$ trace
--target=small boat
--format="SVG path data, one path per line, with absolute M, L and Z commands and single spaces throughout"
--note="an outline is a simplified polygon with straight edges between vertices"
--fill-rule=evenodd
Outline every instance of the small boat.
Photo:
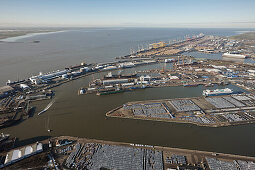
M 86 93 L 86 90 L 83 88 L 82 88 L 78 91 L 78 95 L 81 95 Z

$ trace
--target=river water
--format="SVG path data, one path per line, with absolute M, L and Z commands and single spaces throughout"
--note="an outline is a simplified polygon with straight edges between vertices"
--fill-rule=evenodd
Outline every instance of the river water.
M 160 99 L 200 96 L 205 87 L 201 86 L 188 88 L 182 87 L 172 87 L 141 89 L 136 91 L 104 96 L 97 96 L 94 94 L 77 96 L 77 92 L 80 87 L 85 86 L 94 78 L 101 77 L 104 73 L 97 73 L 97 74 L 67 83 L 54 89 L 56 92 L 55 102 L 48 111 L 39 116 L 35 114 L 34 116 L 12 127 L 7 128 L 0 130 L 17 137 L 24 143 L 44 138 L 49 135 L 55 136 L 66 135 L 107 140 L 156 145 L 229 153 L 245 155 L 255 156 L 255 138 L 253 135 L 255 128 L 254 124 L 216 128 L 204 127 L 199 127 L 195 125 L 141 120 L 110 118 L 105 117 L 106 112 L 129 101 Z M 41 35 L 19 40 L 15 43 L 0 43 L 0 74 L 2 84 L 10 77 L 13 81 L 17 75 L 27 77 L 40 71 L 47 71 L 60 69 L 68 65 L 73 65 L 85 60 L 88 62 L 101 62 L 110 61 L 117 56 L 129 53 L 129 48 L 134 48 L 140 45 L 161 40 L 167 40 L 182 37 L 182 35 L 198 33 L 202 32 L 217 35 L 232 35 L 236 33 L 232 30 L 223 30 L 215 29 L 211 30 L 183 29 L 108 29 L 104 30 L 98 29 L 83 29 L 48 35 Z M 122 71 L 125 72 L 132 72 L 136 70 L 145 70 L 153 68 L 161 68 L 160 63 L 155 65 L 143 66 Z M 36 112 L 42 110 L 50 101 L 41 102 L 33 103 L 37 108 Z M 34 40 L 40 40 L 40 43 L 30 43 Z M 229 87 L 238 90 L 239 88 L 229 85 Z M 52 129 L 52 133 L 47 132 L 47 129 Z M 222 88 L 216 86 L 212 88 Z

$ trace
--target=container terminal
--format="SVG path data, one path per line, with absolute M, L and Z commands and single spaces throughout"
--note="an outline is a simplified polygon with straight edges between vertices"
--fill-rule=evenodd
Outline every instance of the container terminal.
M 59 137 L 54 137 L 24 146 L 13 149 L 8 152 L 1 153 L 1 157 L 0 168 L 19 169 L 27 168 L 34 169 L 46 168 L 49 169 L 145 169 L 163 169 L 198 169 L 203 170 L 226 169 L 238 169 L 240 170 L 255 169 L 255 158 L 246 156 L 228 154 L 212 152 L 174 148 L 148 145 L 144 144 L 126 143 L 106 141 L 65 136 L 61 136 Z

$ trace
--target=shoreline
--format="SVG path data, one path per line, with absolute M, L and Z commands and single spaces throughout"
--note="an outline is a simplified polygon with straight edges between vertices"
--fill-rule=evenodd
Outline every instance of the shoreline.
M 255 161 L 255 157 L 244 155 L 237 155 L 233 154 L 223 153 L 208 151 L 195 150 L 182 148 L 172 147 L 152 145 L 141 144 L 137 144 L 125 142 L 120 142 L 112 141 L 97 139 L 84 138 L 71 136 L 59 136 L 57 137 L 53 137 L 50 139 L 55 140 L 67 139 L 70 140 L 77 140 L 77 142 L 85 143 L 86 142 L 90 142 L 104 144 L 115 145 L 131 147 L 143 147 L 143 148 L 159 150 L 164 151 L 168 151 L 172 150 L 174 152 L 185 152 L 190 153 L 203 154 L 213 156 L 211 155 L 216 154 L 219 156 L 230 156 L 233 158 L 250 159 L 248 160 Z M 45 141 L 47 141 L 46 143 L 49 141 L 47 140 Z
M 169 120 L 163 119 L 159 119 L 144 117 L 135 117 L 129 116 L 121 117 L 123 116 L 118 116 L 108 115 L 111 114 L 107 112 L 106 115 L 107 117 L 112 118 L 119 118 L 139 120 L 150 121 L 166 122 L 181 124 L 188 124 L 195 125 L 199 127 L 207 127 L 216 128 L 225 127 L 241 125 L 252 124 L 255 122 L 255 120 L 250 121 L 246 122 L 245 121 L 239 122 L 235 122 L 237 123 L 233 122 L 232 124 L 228 122 L 229 123 L 219 124 L 204 124 L 192 122 L 187 121 Z
M 18 31 L 17 35 L 6 35 L 8 36 L 4 38 L 0 38 L 0 42 L 18 42 L 16 41 L 21 39 L 28 38 L 29 38 L 40 35 L 45 35 L 49 34 L 60 33 L 68 31 L 69 30 L 62 30 L 54 31 L 46 30 L 44 31 L 31 31 L 25 32 L 27 31 L 23 32 L 22 31 L 20 32 Z
M 51 167 L 55 167 L 57 169 L 95 169 L 100 165 L 117 167 L 121 170 L 123 166 L 132 166 L 132 164 L 121 160 L 127 160 L 131 154 L 134 154 L 134 162 L 138 163 L 142 170 L 145 165 L 159 169 L 178 168 L 177 167 L 195 169 L 212 169 L 216 164 L 221 167 L 225 167 L 220 164 L 231 164 L 236 167 L 238 167 L 243 164 L 250 165 L 254 165 L 255 157 L 253 156 L 242 154 L 241 156 L 234 153 L 226 153 L 214 151 L 207 151 L 195 149 L 190 149 L 155 145 L 115 141 L 71 136 L 57 136 L 55 137 L 50 137 L 43 140 L 39 140 L 36 144 L 42 144 L 44 149 L 41 152 L 32 154 L 27 157 L 23 157 L 20 159 L 10 163 L 2 164 L 0 168 L 22 169 L 27 168 L 34 169 L 41 168 L 49 163 L 49 158 L 52 162 Z M 35 145 L 33 141 L 32 143 L 14 148 L 10 151 L 1 153 L 4 155 L 12 155 L 15 150 L 23 151 L 25 147 Z M 95 163 L 101 159 L 101 164 L 93 166 L 90 162 Z M 136 157 L 136 154 L 142 157 L 142 159 Z M 108 157 L 114 164 L 109 163 Z M 178 161 L 173 161 L 176 156 Z M 66 140 L 66 144 L 62 142 Z M 40 164 L 36 163 L 36 159 Z M 112 156 L 116 154 L 119 156 Z M 153 162 L 149 163 L 151 159 Z M 183 158 L 183 161 L 179 158 Z
M 225 109 L 217 109 L 217 108 L 212 111 L 214 111 L 211 115 L 209 108 L 203 108 L 199 106 L 201 110 L 205 112 L 204 115 L 207 115 L 207 118 L 211 118 L 215 120 L 214 121 L 209 123 L 207 122 L 208 123 L 202 122 L 204 123 L 188 120 L 183 119 L 178 115 L 181 114 L 185 114 L 185 112 L 180 112 L 172 110 L 168 113 L 175 116 L 170 119 L 166 118 L 154 117 L 149 117 L 146 115 L 134 115 L 133 110 L 131 114 L 130 111 L 125 110 L 123 105 L 121 105 L 107 112 L 106 112 L 105 116 L 111 118 L 117 118 L 121 119 L 123 118 L 127 119 L 142 120 L 155 121 L 164 122 L 168 122 L 180 124 L 190 124 L 195 125 L 199 127 L 211 127 L 213 128 L 224 127 L 241 125 L 250 124 L 254 124 L 255 120 L 253 117 L 249 119 L 245 120 L 231 121 L 219 121 L 218 114 L 219 116 L 221 112 L 223 113 L 227 113 L 231 112 L 231 108 L 230 110 Z M 144 105 L 152 103 L 160 103 L 164 105 L 166 103 L 170 101 L 177 100 L 191 100 L 198 99 L 200 100 L 204 97 L 194 97 L 192 98 L 186 98 L 164 99 L 154 100 L 136 101 L 128 102 L 124 104 L 125 105 L 129 106 L 138 105 Z M 254 108 L 246 108 L 246 111 L 252 110 Z M 220 98 L 220 96 L 215 96 L 211 98 Z M 235 109 L 243 109 L 240 107 L 235 107 Z M 232 95 L 228 95 L 224 97 L 229 97 Z M 167 106 L 168 108 L 172 106 Z M 188 117 L 190 116 L 185 115 Z

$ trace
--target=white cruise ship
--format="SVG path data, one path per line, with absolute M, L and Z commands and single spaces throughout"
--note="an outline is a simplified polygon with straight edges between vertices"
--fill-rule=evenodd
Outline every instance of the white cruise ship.
M 213 96 L 226 95 L 233 94 L 233 90 L 229 89 L 230 88 L 226 88 L 224 89 L 220 89 L 210 90 L 208 89 L 203 91 L 203 95 L 206 96 Z
M 237 53 L 232 53 L 226 52 L 228 53 L 225 53 L 221 56 L 225 57 L 236 58 L 241 59 L 245 59 L 246 57 L 247 56 Z

